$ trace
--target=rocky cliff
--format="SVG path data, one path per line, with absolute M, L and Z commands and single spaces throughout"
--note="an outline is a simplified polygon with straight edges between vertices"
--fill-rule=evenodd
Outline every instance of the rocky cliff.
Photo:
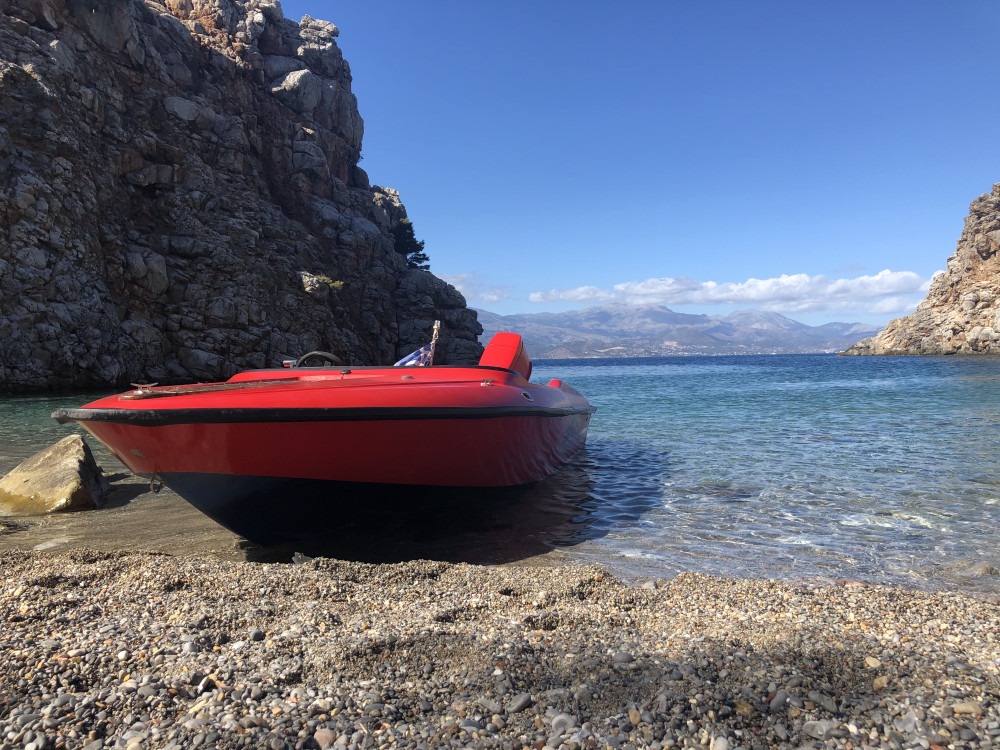
M 226 378 L 238 369 L 268 366 L 318 348 L 357 364 L 384 364 L 428 341 L 435 317 L 444 322 L 438 362 L 468 362 L 478 357 L 480 325 L 458 291 L 425 271 L 407 268 L 404 256 L 393 251 L 392 226 L 407 215 L 396 191 L 372 186 L 359 166 L 363 126 L 334 24 L 305 17 L 298 24 L 284 17 L 278 3 L 259 0 L 6 0 L 0 6 L 0 391 Z
M 973 201 L 955 252 L 948 260 L 946 271 L 934 278 L 926 297 L 911 315 L 891 321 L 883 331 L 874 337 L 863 340 L 848 349 L 844 354 L 1000 354 L 1000 183 L 994 185 L 990 194 L 985 194 Z

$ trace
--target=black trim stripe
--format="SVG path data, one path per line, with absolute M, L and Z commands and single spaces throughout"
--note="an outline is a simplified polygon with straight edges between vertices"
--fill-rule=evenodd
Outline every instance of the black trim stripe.
M 53 411 L 51 417 L 60 424 L 72 421 L 81 422 L 101 422 L 153 427 L 180 424 L 271 423 L 363 421 L 406 421 L 436 419 L 485 419 L 515 417 L 553 418 L 592 414 L 597 408 L 589 406 L 583 408 L 501 407 L 480 408 L 458 407 L 412 407 L 398 408 L 376 407 L 352 408 L 278 408 L 162 409 L 82 409 L 64 408 Z

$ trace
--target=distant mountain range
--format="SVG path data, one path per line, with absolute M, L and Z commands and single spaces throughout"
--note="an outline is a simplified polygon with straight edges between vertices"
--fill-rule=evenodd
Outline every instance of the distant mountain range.
M 738 311 L 725 316 L 712 316 L 677 313 L 666 307 L 653 305 L 641 306 L 612 304 L 562 313 L 534 313 L 503 316 L 483 310 L 476 311 L 484 330 L 481 339 L 485 344 L 496 331 L 513 331 L 522 334 L 530 357 L 537 358 L 617 357 L 658 356 L 680 354 L 747 354 L 839 352 L 879 331 L 880 327 L 857 323 L 829 323 L 818 327 L 802 324 L 777 313 L 751 310 Z

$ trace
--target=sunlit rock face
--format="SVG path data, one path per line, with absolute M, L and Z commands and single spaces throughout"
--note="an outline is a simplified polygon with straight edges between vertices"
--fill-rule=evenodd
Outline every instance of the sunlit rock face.
M 0 391 L 117 385 L 140 381 L 217 380 L 245 368 L 271 366 L 311 350 L 327 350 L 354 364 L 386 364 L 429 340 L 434 319 L 444 321 L 437 362 L 471 363 L 479 353 L 477 318 L 454 288 L 424 271 L 407 268 L 404 256 L 393 251 L 392 226 L 407 214 L 395 191 L 372 186 L 359 166 L 363 126 L 334 24 L 305 17 L 298 23 L 285 18 L 278 3 L 247 0 L 14 0 L 0 5 Z
M 993 185 L 991 193 L 982 195 L 973 201 L 955 252 L 948 260 L 946 271 L 934 278 L 926 297 L 911 315 L 891 321 L 882 332 L 851 347 L 844 354 L 1000 354 L 1000 183 Z
M 89 447 L 78 434 L 68 436 L 24 461 L 0 479 L 0 515 L 15 514 L 19 515 L 86 510 L 99 507 L 110 488 L 107 480 L 97 465 Z

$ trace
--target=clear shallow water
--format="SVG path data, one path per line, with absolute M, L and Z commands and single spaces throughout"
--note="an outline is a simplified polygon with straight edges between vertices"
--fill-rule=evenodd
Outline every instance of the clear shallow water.
M 542 382 L 557 373 L 598 405 L 583 463 L 591 481 L 591 531 L 602 535 L 575 548 L 573 554 L 609 565 L 628 576 L 670 574 L 683 570 L 782 578 L 816 576 L 902 582 L 928 586 L 955 585 L 1000 592 L 1000 577 L 990 574 L 1000 561 L 1000 359 L 939 358 L 861 358 L 826 355 L 629 359 L 537 362 L 535 379 Z
M 61 407 L 75 407 L 109 394 L 111 390 L 104 392 L 33 396 L 0 397 L 0 476 L 36 452 L 75 432 L 85 436 L 87 432 L 74 425 L 59 425 L 50 418 L 52 411 Z M 99 443 L 88 436 L 88 442 L 99 462 L 106 460 L 113 462 L 114 467 L 104 467 L 109 471 L 128 471 Z
M 947 586 L 1000 594 L 1000 400 L 1000 358 L 849 358 L 826 355 L 689 357 L 630 360 L 553 360 L 536 362 L 533 380 L 541 383 L 558 376 L 581 391 L 597 406 L 586 449 L 565 470 L 529 489 L 491 496 L 474 511 L 464 498 L 448 498 L 449 510 L 426 524 L 451 538 L 468 531 L 453 526 L 458 515 L 475 516 L 475 544 L 502 545 L 530 538 L 533 546 L 555 547 L 572 560 L 602 563 L 624 577 L 669 576 L 686 569 L 731 576 L 794 578 L 820 577 L 906 583 L 933 588 Z M 53 408 L 83 404 L 93 395 L 0 399 L 0 473 L 71 431 L 48 419 Z M 91 439 L 97 457 L 112 473 L 123 469 Z

